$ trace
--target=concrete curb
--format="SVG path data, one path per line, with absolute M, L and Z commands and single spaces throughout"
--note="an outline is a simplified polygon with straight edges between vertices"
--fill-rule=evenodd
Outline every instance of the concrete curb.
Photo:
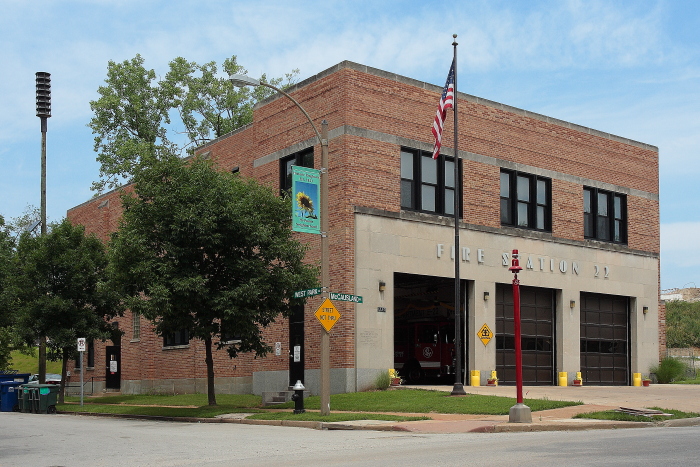
M 577 420 L 541 423 L 531 423 L 524 424 L 501 422 L 487 422 L 471 421 L 470 425 L 476 424 L 481 426 L 464 426 L 460 429 L 432 430 L 421 430 L 421 422 L 430 422 L 432 427 L 438 427 L 443 423 L 451 423 L 438 421 L 392 422 L 377 420 L 363 420 L 342 422 L 297 421 L 291 420 L 253 420 L 237 418 L 214 418 L 174 417 L 122 414 L 111 414 L 84 412 L 57 412 L 66 415 L 75 415 L 155 421 L 189 423 L 230 423 L 246 425 L 261 425 L 303 428 L 321 430 L 355 430 L 378 431 L 395 431 L 421 433 L 503 433 L 529 432 L 546 431 L 578 431 L 602 429 L 646 428 L 655 427 L 679 427 L 700 426 L 700 418 L 691 418 L 651 422 L 595 421 Z

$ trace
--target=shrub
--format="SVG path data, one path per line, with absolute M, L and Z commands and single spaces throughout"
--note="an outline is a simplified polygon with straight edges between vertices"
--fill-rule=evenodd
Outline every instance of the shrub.
M 659 383 L 669 383 L 682 378 L 685 374 L 686 370 L 686 366 L 682 361 L 669 357 L 665 357 L 658 366 L 651 369 L 651 372 L 656 374 L 657 379 Z
M 381 390 L 386 390 L 390 385 L 391 384 L 391 380 L 388 371 L 384 371 L 380 373 L 376 376 L 375 383 L 375 388 Z

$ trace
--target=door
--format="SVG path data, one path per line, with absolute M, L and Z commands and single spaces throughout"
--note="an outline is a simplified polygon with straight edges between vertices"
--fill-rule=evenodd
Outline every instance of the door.
M 108 389 L 120 389 L 120 376 L 121 372 L 120 355 L 120 346 L 106 346 L 106 368 L 105 387 Z
M 289 321 L 289 386 L 293 386 L 298 381 L 304 382 L 304 306 L 295 306 Z
M 628 385 L 630 380 L 629 343 L 629 297 L 587 293 L 581 293 L 581 320 L 580 325 L 581 351 L 580 356 L 583 381 L 587 384 L 604 385 Z
M 528 385 L 554 385 L 554 291 L 546 288 L 520 287 L 521 299 L 521 339 L 523 384 Z M 496 291 L 496 368 L 499 379 L 505 385 L 515 384 L 515 347 L 512 285 L 497 284 Z

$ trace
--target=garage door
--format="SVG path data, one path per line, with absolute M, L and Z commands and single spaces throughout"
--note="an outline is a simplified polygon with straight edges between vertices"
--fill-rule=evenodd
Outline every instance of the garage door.
M 585 384 L 602 385 L 629 385 L 629 351 L 628 347 L 629 337 L 629 297 L 587 293 L 581 293 L 581 372 Z
M 521 287 L 521 341 L 523 368 L 523 384 L 528 385 L 553 385 L 554 379 L 554 291 L 550 289 L 527 287 Z M 515 347 L 512 285 L 497 284 L 496 293 L 496 357 L 497 361 L 496 366 L 500 384 L 515 384 Z

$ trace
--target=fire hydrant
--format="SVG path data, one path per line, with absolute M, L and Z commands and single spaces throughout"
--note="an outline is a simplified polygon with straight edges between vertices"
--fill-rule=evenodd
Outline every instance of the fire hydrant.
M 295 407 L 293 413 L 296 414 L 300 414 L 305 413 L 303 397 L 303 392 L 305 388 L 301 381 L 299 379 L 293 387 L 294 393 L 291 398 L 295 403 Z

